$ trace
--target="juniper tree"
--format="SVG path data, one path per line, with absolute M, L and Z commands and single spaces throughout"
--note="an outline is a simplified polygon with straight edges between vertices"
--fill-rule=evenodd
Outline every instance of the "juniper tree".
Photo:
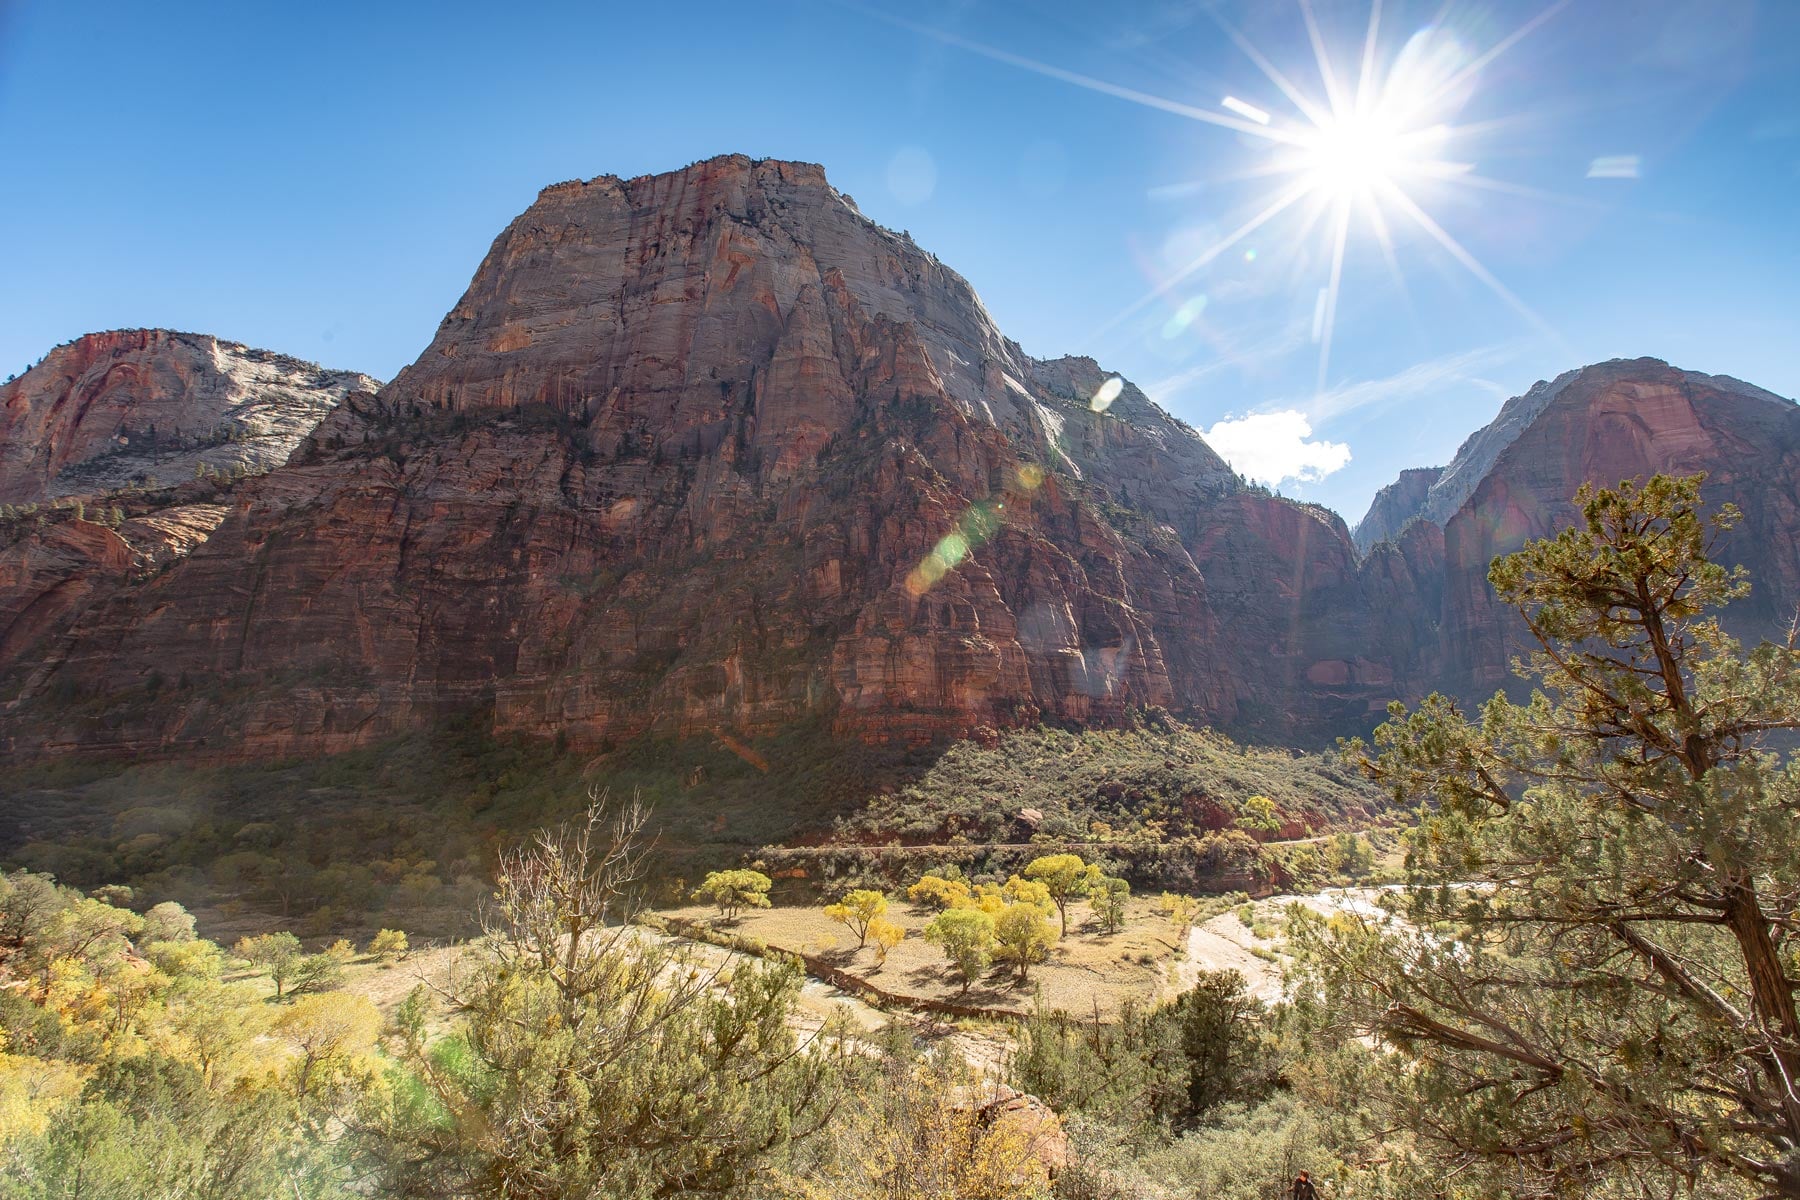
M 425 993 L 415 993 L 397 1016 L 402 1052 L 417 1080 L 376 1144 L 385 1185 L 397 1196 L 503 1196 L 563 1200 L 609 1200 L 740 1193 L 786 1146 L 817 1131 L 830 1115 L 838 1039 L 827 1034 L 808 1047 L 796 1038 L 791 1021 L 801 979 L 793 964 L 721 963 L 685 944 L 657 937 L 631 922 L 641 908 L 645 813 L 635 805 L 610 813 L 597 799 L 584 818 L 560 830 L 545 831 L 501 859 L 498 898 L 471 966 L 440 991 L 458 1022 L 451 1037 L 429 1042 Z
M 1407 861 L 1411 888 L 1387 897 L 1383 917 L 1296 918 L 1304 973 L 1299 995 L 1314 1000 L 1335 1035 L 1368 1036 L 1384 1049 L 1374 1095 L 1423 1152 L 1477 1195 L 1694 1194 L 1800 1197 L 1800 1019 L 1794 1000 L 1800 879 L 1800 777 L 1775 738 L 1800 726 L 1800 654 L 1767 641 L 1746 653 L 1721 628 L 1713 611 L 1748 590 L 1743 573 L 1711 561 L 1716 536 L 1739 517 L 1728 505 L 1703 518 L 1697 478 L 1657 478 L 1578 494 L 1579 524 L 1494 563 L 1489 576 L 1499 596 L 1521 614 L 1535 647 L 1516 667 L 1538 686 L 1522 704 L 1496 694 L 1473 720 L 1438 694 L 1410 712 L 1395 704 L 1372 749 L 1350 742 L 1346 753 L 1398 796 L 1424 802 Z

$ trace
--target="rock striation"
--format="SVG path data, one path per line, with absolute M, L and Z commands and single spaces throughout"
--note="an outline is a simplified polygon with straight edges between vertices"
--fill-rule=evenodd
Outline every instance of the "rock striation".
M 1417 591 L 1438 641 L 1437 669 L 1415 678 L 1472 700 L 1512 682 L 1509 662 L 1520 650 L 1518 617 L 1498 603 L 1486 579 L 1492 559 L 1566 526 L 1575 516 L 1571 498 L 1585 481 L 1607 486 L 1657 473 L 1707 473 L 1706 501 L 1736 504 L 1745 519 L 1716 549 L 1723 560 L 1749 570 L 1753 593 L 1725 611 L 1727 626 L 1750 640 L 1780 633 L 1793 618 L 1800 596 L 1800 406 L 1740 380 L 1681 370 L 1657 359 L 1642 358 L 1595 364 L 1540 383 L 1506 403 L 1494 421 L 1468 438 L 1448 467 L 1406 471 L 1378 494 L 1355 536 L 1374 556 L 1386 548 L 1375 544 L 1400 532 L 1401 542 L 1438 540 L 1442 576 Z
M 1089 358 L 1035 359 L 1001 334 L 966 281 L 906 238 L 870 223 L 811 165 L 725 156 L 667 174 L 550 186 L 497 239 L 422 355 L 386 387 L 182 334 L 103 334 L 66 347 L 8 391 L 0 479 L 20 497 L 120 482 L 116 430 L 257 404 L 243 364 L 276 373 L 324 414 L 271 471 L 241 479 L 207 477 L 0 520 L 0 752 L 174 754 L 234 760 L 342 750 L 453 718 L 593 749 L 643 734 L 751 739 L 803 726 L 844 738 L 915 743 L 1030 722 L 1107 723 L 1149 706 L 1262 739 L 1309 743 L 1369 728 L 1389 700 L 1438 687 L 1472 697 L 1503 682 L 1511 623 L 1485 585 L 1488 560 L 1569 520 L 1576 486 L 1667 470 L 1712 472 L 1709 498 L 1739 503 L 1747 519 L 1724 549 L 1753 572 L 1758 591 L 1736 616 L 1751 631 L 1773 629 L 1800 599 L 1800 420 L 1792 403 L 1743 384 L 1636 359 L 1576 370 L 1513 401 L 1442 470 L 1411 471 L 1385 492 L 1353 538 L 1336 514 L 1247 487 L 1196 433 Z
M 377 394 L 348 393 L 281 468 L 236 486 L 215 529 L 157 570 L 87 596 L 73 617 L 37 621 L 15 638 L 0 736 L 17 753 L 81 749 L 242 757 L 342 749 L 471 710 L 497 728 L 597 745 L 641 733 L 755 735 L 814 721 L 845 737 L 915 741 L 1023 721 L 1110 721 L 1134 706 L 1160 706 L 1224 726 L 1307 741 L 1364 724 L 1418 657 L 1378 620 L 1433 551 L 1389 555 L 1366 570 L 1335 515 L 1247 489 L 1199 436 L 1124 383 L 1109 407 L 1092 402 L 1109 376 L 1090 359 L 1035 360 L 1003 337 L 966 281 L 907 239 L 868 222 L 812 165 L 726 156 L 663 175 L 553 185 L 501 234 L 423 354 Z
M 132 485 L 175 484 L 194 477 L 200 467 L 223 474 L 267 470 L 281 464 L 317 423 L 351 391 L 376 391 L 380 383 L 363 374 L 325 369 L 293 358 L 204 335 L 138 328 L 90 334 L 56 348 L 36 365 L 0 388 L 0 503 L 23 504 L 70 496 L 99 496 Z

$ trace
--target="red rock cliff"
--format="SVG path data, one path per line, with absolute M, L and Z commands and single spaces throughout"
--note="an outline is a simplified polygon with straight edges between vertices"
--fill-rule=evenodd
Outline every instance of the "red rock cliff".
M 1653 358 L 1600 363 L 1541 386 L 1550 396 L 1495 457 L 1443 528 L 1445 567 L 1441 621 L 1445 661 L 1444 686 L 1470 697 L 1488 694 L 1511 678 L 1507 662 L 1519 650 L 1520 618 L 1498 603 L 1486 578 L 1491 559 L 1564 527 L 1576 517 L 1570 499 L 1584 481 L 1606 486 L 1656 473 L 1708 473 L 1702 496 L 1709 505 L 1736 504 L 1744 520 L 1716 549 L 1719 560 L 1749 570 L 1752 594 L 1725 609 L 1727 626 L 1750 639 L 1782 635 L 1800 603 L 1800 406 L 1737 380 L 1679 370 Z
M 999 334 L 967 283 L 903 237 L 874 227 L 811 166 L 731 156 L 661 176 L 552 186 L 500 236 L 425 353 L 376 397 L 352 397 L 325 420 L 286 466 L 237 488 L 223 523 L 184 557 L 95 598 L 64 628 L 47 621 L 8 668 L 0 735 L 17 752 L 69 747 L 242 756 L 339 749 L 473 708 L 500 728 L 595 742 L 644 732 L 761 731 L 817 720 L 848 736 L 915 739 L 1037 719 L 1105 720 L 1133 705 L 1162 705 L 1205 721 L 1307 739 L 1363 723 L 1422 656 L 1387 632 L 1432 547 L 1361 566 L 1335 516 L 1245 489 L 1199 437 L 1127 386 L 1104 413 L 1088 403 L 1106 377 L 1089 359 L 1034 361 Z M 149 689 L 152 676 L 188 685 Z

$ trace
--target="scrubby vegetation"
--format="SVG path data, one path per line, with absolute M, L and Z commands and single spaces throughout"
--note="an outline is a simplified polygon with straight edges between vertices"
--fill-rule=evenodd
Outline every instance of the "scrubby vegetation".
M 126 883 L 144 896 L 206 911 L 213 928 L 249 927 L 272 919 L 308 937 L 340 932 L 361 941 L 387 925 L 439 936 L 464 931 L 507 832 L 560 821 L 589 784 L 640 797 L 658 814 L 657 884 L 671 898 L 713 870 L 742 866 L 774 875 L 778 888 L 838 894 L 846 884 L 899 885 L 946 861 L 1004 878 L 1044 851 L 1033 845 L 1067 832 L 1113 875 L 1128 875 L 1141 887 L 1195 891 L 1276 886 L 1367 872 L 1376 853 L 1362 841 L 1357 872 L 1341 846 L 1266 846 L 1270 831 L 1241 824 L 1239 808 L 1260 795 L 1302 829 L 1354 827 L 1388 812 L 1375 793 L 1321 758 L 1242 748 L 1152 714 L 1135 729 L 1074 734 L 1045 728 L 1002 735 L 996 743 L 900 752 L 836 743 L 819 730 L 803 729 L 748 747 L 707 740 L 643 741 L 584 758 L 550 743 L 493 739 L 467 723 L 337 756 L 270 766 L 130 765 L 72 761 L 0 770 L 0 862 L 50 873 L 74 886 Z M 152 674 L 135 701 L 154 705 L 166 693 L 232 699 L 226 683 Z M 953 843 L 910 850 L 866 847 L 862 839 L 893 840 L 926 827 Z M 771 845 L 835 823 L 834 839 L 858 844 L 784 850 Z M 1040 832 L 1017 825 L 1018 813 L 1035 805 L 1044 814 Z
M 810 1033 L 795 1022 L 799 974 L 791 963 L 718 960 L 632 925 L 643 879 L 642 811 L 598 812 L 502 855 L 483 937 L 457 968 L 383 1013 L 357 990 L 339 990 L 354 953 L 340 942 L 311 952 L 284 930 L 243 938 L 231 951 L 196 935 L 186 910 L 165 901 L 140 914 L 123 888 L 88 896 L 26 871 L 0 877 L 0 1152 L 10 1197 L 342 1198 L 354 1196 L 732 1197 L 804 1200 L 837 1194 L 1025 1199 L 1098 1194 L 1129 1176 L 1104 1165 L 1103 1155 L 1124 1145 L 1163 1146 L 1198 1125 L 1198 1113 L 1271 1094 L 1279 1066 L 1259 1008 L 1219 980 L 1168 1008 L 1094 1027 L 1042 1014 L 1024 1028 L 1006 1077 L 1047 1096 L 1076 1119 L 1077 1144 L 1098 1148 L 1073 1161 L 1061 1122 L 1045 1107 L 1021 1107 L 982 1069 L 948 1046 L 924 1053 L 898 1023 L 873 1036 L 836 1022 Z M 1028 968 L 1032 947 L 1056 936 L 1047 888 L 1023 878 L 940 915 L 995 927 L 989 908 L 1032 919 L 1032 937 L 996 939 L 988 948 Z M 386 929 L 354 969 L 378 975 L 405 937 Z M 1081 1123 L 1103 1110 L 1133 1114 L 1129 1127 Z M 879 935 L 881 906 L 862 896 L 852 903 Z M 334 963 L 302 987 L 295 972 L 312 959 Z
M 268 983 L 215 943 L 196 937 L 184 910 L 161 903 L 144 915 L 24 871 L 0 877 L 0 1174 L 8 1197 L 262 1197 L 284 1194 L 318 1197 L 351 1195 L 342 1158 L 332 1146 L 348 1108 L 382 1093 L 383 1070 L 375 1049 L 381 1019 L 368 999 L 329 990 L 272 1002 Z M 109 900 L 126 902 L 128 894 L 112 888 Z
M 941 842 L 958 837 L 974 842 L 1029 841 L 1034 835 L 1069 842 L 1177 839 L 1236 830 L 1294 835 L 1375 824 L 1390 811 L 1381 793 L 1335 756 L 1241 745 L 1217 733 L 1188 727 L 1158 712 L 1146 712 L 1131 728 L 1072 732 L 1050 727 L 1003 732 L 990 739 L 970 739 L 950 746 L 913 780 L 875 795 L 839 824 L 839 838 Z

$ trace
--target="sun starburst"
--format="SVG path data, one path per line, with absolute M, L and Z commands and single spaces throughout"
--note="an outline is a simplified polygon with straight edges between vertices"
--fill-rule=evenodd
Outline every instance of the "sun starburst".
M 1220 26 L 1281 97 L 1291 114 L 1234 96 L 1223 97 L 1219 112 L 1200 119 L 1230 126 L 1265 145 L 1265 158 L 1242 175 L 1274 181 L 1257 215 L 1203 251 L 1107 327 L 1112 327 L 1174 288 L 1281 215 L 1297 207 L 1302 213 L 1301 238 L 1322 236 L 1325 267 L 1311 334 L 1318 347 L 1317 386 L 1326 387 L 1346 257 L 1356 235 L 1371 237 L 1402 290 L 1405 286 L 1395 249 L 1395 227 L 1411 225 L 1534 325 L 1542 322 L 1426 210 L 1422 192 L 1427 183 L 1508 191 L 1509 185 L 1477 175 L 1474 165 L 1455 156 L 1470 131 L 1454 123 L 1482 68 L 1553 15 L 1568 1 L 1560 0 L 1481 54 L 1472 53 L 1451 33 L 1434 25 L 1412 33 L 1390 55 L 1382 53 L 1381 0 L 1373 0 L 1353 82 L 1333 55 L 1308 0 L 1298 0 L 1319 81 L 1311 92 L 1286 75 L 1244 35 L 1223 21 Z
M 1458 114 L 1474 92 L 1483 69 L 1549 20 L 1571 0 L 1554 0 L 1511 33 L 1477 51 L 1440 23 L 1390 37 L 1383 27 L 1383 0 L 1371 0 L 1364 36 L 1334 48 L 1308 0 L 1295 0 L 1304 23 L 1315 80 L 1300 82 L 1286 74 L 1248 37 L 1208 6 L 1218 25 L 1276 94 L 1267 98 L 1224 95 L 1215 108 L 1177 101 L 1045 63 L 886 14 L 882 19 L 967 51 L 1094 92 L 1189 120 L 1234 131 L 1263 150 L 1252 164 L 1226 178 L 1266 182 L 1234 227 L 1159 279 L 1149 292 L 1094 331 L 1097 340 L 1166 297 L 1179 313 L 1191 298 L 1179 294 L 1196 275 L 1254 237 L 1268 237 L 1277 221 L 1297 217 L 1296 229 L 1282 239 L 1295 249 L 1310 243 L 1321 252 L 1305 256 L 1324 265 L 1311 334 L 1318 347 L 1318 388 L 1326 387 L 1347 255 L 1361 238 L 1371 241 L 1405 296 L 1396 235 L 1408 229 L 1436 247 L 1542 332 L 1545 324 L 1427 209 L 1432 197 L 1455 188 L 1535 196 L 1533 189 L 1482 176 L 1462 155 L 1476 135 L 1505 122 L 1458 124 Z
M 1208 248 L 1133 308 L 1163 295 L 1291 207 L 1302 208 L 1304 234 L 1323 233 L 1326 265 L 1315 314 L 1312 339 L 1318 344 L 1318 388 L 1326 387 L 1346 256 L 1356 230 L 1372 238 L 1399 286 L 1405 288 L 1395 250 L 1395 226 L 1411 225 L 1535 326 L 1543 322 L 1427 211 L 1422 192 L 1427 183 L 1502 191 L 1525 190 L 1477 175 L 1474 164 L 1457 158 L 1456 151 L 1472 130 L 1456 125 L 1456 114 L 1472 92 L 1481 69 L 1554 15 L 1569 0 L 1558 0 L 1482 53 L 1473 53 L 1445 28 L 1430 26 L 1412 33 L 1391 54 L 1382 53 L 1382 0 L 1372 0 L 1353 83 L 1335 59 L 1308 0 L 1299 0 L 1322 96 L 1294 82 L 1240 32 L 1221 21 L 1223 29 L 1296 114 L 1283 117 L 1266 107 L 1229 95 L 1219 102 L 1230 123 L 1265 145 L 1267 159 L 1245 174 L 1276 180 L 1258 216 Z

